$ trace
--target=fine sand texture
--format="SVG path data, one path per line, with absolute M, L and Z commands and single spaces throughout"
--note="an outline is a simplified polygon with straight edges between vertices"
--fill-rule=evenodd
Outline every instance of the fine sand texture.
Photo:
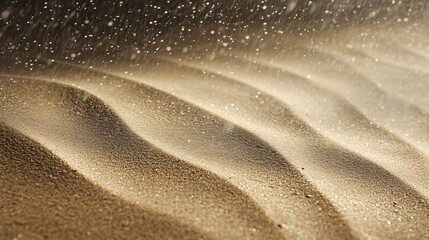
M 360 26 L 272 40 L 273 48 L 257 51 L 250 47 L 208 51 L 202 46 L 191 51 L 165 52 L 111 64 L 98 64 L 96 58 L 78 62 L 40 57 L 28 67 L 21 64 L 5 64 L 0 67 L 0 239 L 429 239 L 429 32 L 413 30 L 411 24 L 395 29 Z M 412 34 L 401 34 L 407 27 Z

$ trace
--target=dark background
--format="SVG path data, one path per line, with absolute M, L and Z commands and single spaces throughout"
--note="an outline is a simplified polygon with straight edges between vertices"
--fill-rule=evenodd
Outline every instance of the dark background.
M 141 0 L 119 1 L 107 0 L 67 1 L 63 0 L 29 1 L 18 0 L 10 1 L 2 0 L 0 4 L 0 52 L 2 59 L 57 58 L 85 59 L 91 56 L 97 56 L 110 61 L 126 56 L 131 52 L 139 51 L 140 54 L 148 54 L 163 51 L 171 45 L 172 49 L 195 48 L 203 44 L 209 48 L 219 47 L 226 43 L 230 47 L 240 44 L 246 39 L 245 43 L 251 46 L 284 35 L 297 34 L 307 34 L 328 29 L 336 29 L 353 26 L 357 24 L 380 24 L 401 21 L 411 21 L 425 17 L 428 7 L 427 0 L 340 0 L 268 0 L 264 1 L 246 0 L 233 0 L 189 1 L 177 0 L 165 1 L 153 0 L 147 1 Z

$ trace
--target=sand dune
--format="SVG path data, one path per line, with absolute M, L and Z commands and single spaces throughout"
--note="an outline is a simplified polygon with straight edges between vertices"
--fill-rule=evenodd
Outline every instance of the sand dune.
M 20 67 L 2 67 L 0 77 L 0 163 L 1 177 L 0 200 L 14 206 L 0 213 L 0 237 L 10 238 L 18 234 L 28 238 L 60 238 L 66 236 L 97 238 L 128 238 L 133 237 L 171 239 L 297 239 L 382 239 L 429 238 L 429 172 L 428 105 L 429 79 L 427 50 L 408 46 L 410 39 L 423 38 L 424 33 L 395 40 L 372 27 L 373 41 L 360 40 L 361 30 L 343 30 L 334 33 L 323 32 L 308 39 L 286 39 L 277 51 L 253 53 L 237 50 L 214 54 L 196 50 L 190 55 L 169 54 L 152 56 L 144 60 L 106 66 L 90 61 L 78 64 L 54 59 L 39 59 L 32 70 Z M 336 35 L 327 42 L 324 34 Z
M 275 236 L 279 231 L 276 227 L 245 194 L 216 176 L 172 157 L 144 142 L 128 130 L 115 115 L 98 100 L 87 93 L 56 83 L 32 79 L 30 80 L 6 81 L 2 82 L 2 89 L 15 94 L 7 97 L 13 104 L 4 106 L 2 113 L 5 123 L 13 123 L 14 128 L 36 140 L 47 147 L 72 167 L 102 187 L 141 207 L 164 214 L 174 215 L 180 221 L 190 224 L 197 224 L 203 231 L 212 232 L 219 237 L 243 237 L 249 235 Z M 52 124 L 46 125 L 40 124 L 46 117 L 61 116 L 59 119 L 51 118 Z M 207 216 L 202 225 L 196 216 L 200 214 Z M 227 225 L 240 227 L 242 231 L 233 228 L 231 232 L 220 229 L 228 229 Z M 9 87 L 16 88 L 19 84 L 22 91 L 10 91 Z M 12 114 L 3 114 L 13 110 L 7 108 L 20 109 Z M 28 95 L 26 88 L 37 90 Z M 74 127 L 64 128 L 65 123 Z M 91 119 L 100 119 L 94 124 Z M 52 105 L 53 102 L 60 105 Z
M 68 166 L 61 160 L 44 147 L 3 123 L 0 127 L 1 153 L 0 157 L 2 175 L 0 179 L 2 203 L 11 207 L 1 212 L 2 233 L 1 237 L 14 236 L 16 232 L 20 232 L 22 237 L 34 239 L 59 238 L 91 238 L 104 239 L 108 237 L 117 238 L 122 238 L 125 230 L 129 237 L 166 238 L 210 238 L 210 236 L 183 224 L 171 217 L 138 207 L 102 189 Z M 110 222 L 116 222 L 116 229 L 111 228 Z

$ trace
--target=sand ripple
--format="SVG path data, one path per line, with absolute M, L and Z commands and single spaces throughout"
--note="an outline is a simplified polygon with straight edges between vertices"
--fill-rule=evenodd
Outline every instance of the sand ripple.
M 356 29 L 344 31 L 333 40 L 320 43 L 290 39 L 278 51 L 255 54 L 237 51 L 214 55 L 196 51 L 191 55 L 158 55 L 137 63 L 108 66 L 80 64 L 42 59 L 33 70 L 1 68 L 0 84 L 0 201 L 10 207 L 0 209 L 0 233 L 9 238 L 18 231 L 31 238 L 60 238 L 66 236 L 97 238 L 140 237 L 170 239 L 243 239 L 324 238 L 329 239 L 380 238 L 429 238 L 429 134 L 429 74 L 426 68 L 429 63 L 427 50 L 408 46 L 403 39 L 391 39 L 372 29 L 374 45 L 359 39 Z

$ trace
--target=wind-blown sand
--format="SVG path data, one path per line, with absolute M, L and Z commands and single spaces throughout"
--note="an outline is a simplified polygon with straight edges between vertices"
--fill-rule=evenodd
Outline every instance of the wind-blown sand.
M 156 55 L 130 63 L 109 65 L 80 64 L 40 58 L 33 70 L 2 66 L 0 83 L 0 239 L 19 237 L 31 239 L 83 238 L 96 239 L 114 238 L 185 239 L 355 239 L 429 239 L 429 51 L 426 31 L 402 37 L 398 28 L 387 35 L 382 28 L 362 27 L 334 32 L 326 31 L 307 37 L 283 39 L 276 50 L 253 53 L 237 50 L 215 54 L 195 51 L 191 54 L 170 54 Z M 409 45 L 411 39 L 419 39 L 423 45 Z

